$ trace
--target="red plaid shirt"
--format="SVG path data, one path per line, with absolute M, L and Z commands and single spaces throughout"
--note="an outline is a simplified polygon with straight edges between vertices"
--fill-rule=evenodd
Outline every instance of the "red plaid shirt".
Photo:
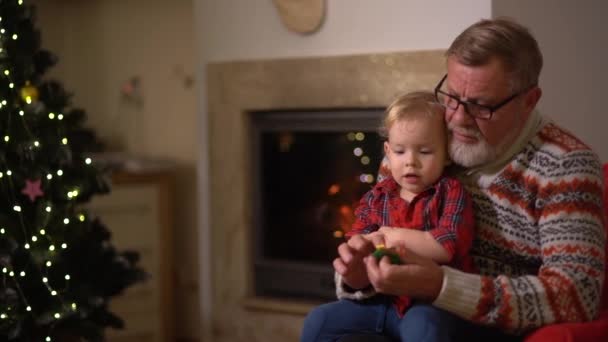
M 473 204 L 471 199 L 461 183 L 454 178 L 444 176 L 432 187 L 415 196 L 410 204 L 399 196 L 400 188 L 393 178 L 389 177 L 378 184 L 363 196 L 355 212 L 356 219 L 351 230 L 345 235 L 349 237 L 359 234 L 366 234 L 378 230 L 380 226 L 398 227 L 428 231 L 446 250 L 450 256 L 449 265 L 465 271 L 472 271 L 472 261 L 469 254 L 473 238 L 474 221 Z M 399 314 L 403 314 L 411 302 L 408 297 L 398 297 L 395 301 Z

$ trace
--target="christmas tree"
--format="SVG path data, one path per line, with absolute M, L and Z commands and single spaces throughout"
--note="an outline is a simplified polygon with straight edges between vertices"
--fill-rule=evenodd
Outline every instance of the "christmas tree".
M 84 128 L 85 111 L 70 108 L 69 95 L 58 82 L 42 78 L 46 71 L 55 64 L 57 58 L 40 47 L 40 35 L 34 26 L 34 8 L 20 0 L 0 0 L 0 341 L 60 341 L 68 337 L 76 340 L 101 341 L 106 327 L 120 328 L 123 322 L 108 310 L 108 301 L 127 287 L 143 279 L 145 274 L 137 265 L 137 252 L 119 252 L 110 244 L 110 233 L 103 224 L 86 210 L 86 204 L 92 196 L 110 191 L 105 175 L 90 155 L 100 147 L 91 131 Z

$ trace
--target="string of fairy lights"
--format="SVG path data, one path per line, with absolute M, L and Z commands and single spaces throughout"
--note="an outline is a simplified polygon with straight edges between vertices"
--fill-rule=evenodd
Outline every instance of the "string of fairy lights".
M 79 195 L 79 186 L 72 186 L 65 195 L 67 200 L 72 203 L 65 206 L 65 213 L 58 212 L 50 199 L 41 206 L 43 218 L 41 226 L 32 227 L 24 217 L 23 207 L 19 199 L 35 202 L 44 200 L 44 184 L 48 188 L 55 179 L 63 177 L 64 173 L 63 169 L 49 170 L 43 179 L 28 179 L 19 196 L 13 179 L 14 175 L 9 165 L 5 164 L 0 166 L 0 184 L 6 195 L 13 203 L 12 209 L 17 217 L 20 227 L 12 230 L 15 235 L 21 230 L 21 238 L 11 237 L 21 245 L 16 248 L 22 248 L 30 252 L 34 261 L 33 272 L 26 272 L 28 265 L 21 265 L 21 268 L 12 264 L 10 259 L 0 260 L 0 269 L 2 280 L 5 284 L 12 283 L 17 291 L 23 306 L 15 307 L 8 303 L 0 303 L 0 322 L 14 320 L 25 315 L 41 314 L 36 307 L 30 304 L 23 291 L 21 284 L 38 281 L 42 283 L 52 298 L 56 298 L 57 307 L 52 314 L 52 319 L 57 321 L 70 312 L 77 312 L 78 304 L 62 297 L 69 288 L 71 277 L 68 273 L 63 275 L 63 284 L 51 284 L 50 275 L 53 270 L 55 259 L 60 251 L 69 247 L 65 241 L 60 241 L 48 231 L 68 228 L 73 221 L 84 222 L 88 219 L 84 212 L 77 212 L 74 201 Z M 7 85 L 10 90 L 4 93 L 17 95 L 22 101 L 14 101 L 13 107 L 9 105 L 7 99 L 0 99 L 0 115 L 6 115 L 9 123 L 15 113 L 27 135 L 28 141 L 18 141 L 8 131 L 10 124 L 0 132 L 0 141 L 8 151 L 12 147 L 30 144 L 28 149 L 35 151 L 40 149 L 42 143 L 28 127 L 26 116 L 33 112 L 27 108 L 38 101 L 38 89 L 28 82 L 19 86 L 13 79 L 11 67 L 0 65 L 0 77 L 4 79 L 0 83 Z M 0 54 L 6 53 L 4 43 L 7 39 L 18 40 L 20 36 L 15 32 L 9 32 L 3 25 L 3 21 L 0 16 Z M 46 116 L 47 120 L 60 123 L 64 118 L 64 114 L 48 112 Z M 0 226 L 0 238 L 9 235 L 11 230 Z M 53 226 L 54 219 L 63 216 L 63 227 Z M 59 144 L 70 146 L 67 137 L 62 137 Z M 91 158 L 87 158 L 83 161 L 89 166 L 93 162 Z M 49 333 L 44 341 L 52 341 Z M 18 0 L 18 5 L 22 6 L 24 1 Z M 61 129 L 61 125 L 57 125 L 58 133 Z

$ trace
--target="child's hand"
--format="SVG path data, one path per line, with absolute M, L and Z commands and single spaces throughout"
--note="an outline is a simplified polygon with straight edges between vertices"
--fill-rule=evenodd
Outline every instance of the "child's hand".
M 407 229 L 395 228 L 390 227 L 386 226 L 382 226 L 377 232 L 371 234 L 377 233 L 382 236 L 383 244 L 388 248 L 393 248 L 399 245 L 404 245 L 407 239 Z
M 385 238 L 383 233 L 379 231 L 377 231 L 364 235 L 362 235 L 365 239 L 371 242 L 375 246 L 384 245 L 382 246 L 386 245 L 386 243 Z
M 374 247 L 372 243 L 361 235 L 355 235 L 346 242 L 341 244 L 338 248 L 338 257 L 334 260 L 333 265 L 336 272 L 343 276 L 343 279 L 346 284 L 354 289 L 360 289 L 364 288 L 370 284 L 367 274 L 366 267 L 363 261 L 364 257 L 369 255 L 374 251 Z

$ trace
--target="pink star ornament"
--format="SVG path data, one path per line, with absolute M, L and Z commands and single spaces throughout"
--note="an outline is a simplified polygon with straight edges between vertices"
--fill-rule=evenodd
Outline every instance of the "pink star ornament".
M 41 189 L 41 181 L 42 180 L 38 179 L 33 181 L 29 180 L 26 180 L 26 184 L 24 188 L 22 190 L 22 194 L 27 195 L 29 198 L 31 202 L 36 202 L 35 201 L 37 197 L 41 197 L 45 194 L 44 193 Z

